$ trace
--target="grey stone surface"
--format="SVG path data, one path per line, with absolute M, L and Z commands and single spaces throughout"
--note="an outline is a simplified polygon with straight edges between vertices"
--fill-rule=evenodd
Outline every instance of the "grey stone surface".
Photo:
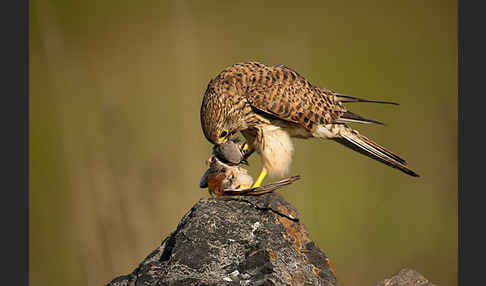
M 436 286 L 431 283 L 422 275 L 416 271 L 412 269 L 404 268 L 389 278 L 387 278 L 377 284 L 377 286 Z
M 163 241 L 162 245 L 149 254 L 132 273 L 117 277 L 107 284 L 112 286 L 183 285 L 324 285 L 329 286 L 339 285 L 329 260 L 316 244 L 310 240 L 307 229 L 299 220 L 296 210 L 277 193 L 269 193 L 261 196 L 227 196 L 202 199 L 183 217 L 176 230 Z M 391 277 L 379 282 L 376 286 L 435 286 L 419 273 L 406 267 Z
M 338 285 L 336 278 L 326 256 L 315 243 L 311 241 L 306 228 L 299 220 L 296 210 L 285 201 L 279 194 L 270 193 L 261 196 L 243 197 L 239 196 L 202 199 L 183 217 L 176 230 L 164 240 L 161 246 L 148 255 L 132 273 L 115 278 L 108 285 L 118 286 L 153 285 L 330 285 Z

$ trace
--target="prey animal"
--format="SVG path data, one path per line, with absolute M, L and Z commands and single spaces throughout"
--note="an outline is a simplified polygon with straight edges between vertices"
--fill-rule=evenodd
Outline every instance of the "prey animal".
M 284 186 L 292 183 L 301 177 L 295 176 L 273 183 L 263 186 L 253 188 L 249 187 L 253 184 L 253 179 L 248 173 L 244 166 L 248 166 L 247 158 L 251 153 L 242 149 L 242 144 L 238 144 L 239 140 L 230 140 L 224 143 L 213 147 L 213 154 L 209 160 L 209 167 L 201 179 L 200 184 L 200 188 L 208 188 L 210 194 L 218 196 L 227 195 L 258 195 L 273 191 Z
M 253 187 L 259 187 L 267 174 L 279 177 L 285 176 L 289 171 L 294 149 L 291 139 L 293 137 L 306 139 L 311 138 L 330 139 L 380 162 L 397 169 L 411 176 L 418 177 L 419 175 L 407 167 L 407 161 L 348 126 L 349 123 L 382 124 L 378 121 L 365 118 L 348 110 L 343 103 L 360 102 L 391 104 L 397 103 L 363 99 L 342 94 L 332 90 L 315 86 L 291 68 L 282 65 L 268 66 L 258 62 L 242 62 L 228 67 L 209 82 L 202 101 L 200 112 L 201 127 L 207 140 L 216 145 L 224 144 L 235 133 L 240 132 L 246 139 L 245 149 L 257 152 L 261 157 L 263 168 Z

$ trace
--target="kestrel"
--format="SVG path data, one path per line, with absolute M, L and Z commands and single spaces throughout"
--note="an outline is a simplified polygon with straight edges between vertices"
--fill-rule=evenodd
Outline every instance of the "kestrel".
M 201 126 L 205 137 L 212 143 L 218 145 L 224 143 L 239 130 L 247 141 L 247 148 L 260 154 L 263 166 L 260 175 L 252 187 L 259 187 L 266 175 L 281 177 L 287 175 L 292 160 L 293 148 L 291 137 L 302 138 L 319 138 L 332 140 L 414 177 L 420 176 L 407 167 L 407 161 L 369 139 L 347 125 L 349 123 L 368 123 L 383 124 L 378 121 L 364 118 L 346 109 L 343 103 L 350 102 L 368 102 L 392 104 L 396 103 L 362 99 L 341 94 L 332 90 L 315 86 L 289 67 L 282 65 L 269 66 L 256 62 L 245 62 L 231 65 L 210 81 L 204 95 L 200 111 Z

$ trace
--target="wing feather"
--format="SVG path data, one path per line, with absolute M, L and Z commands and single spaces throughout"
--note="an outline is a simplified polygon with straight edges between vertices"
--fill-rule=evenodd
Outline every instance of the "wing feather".
M 248 89 L 246 93 L 246 97 L 250 105 L 255 109 L 283 120 L 299 124 L 309 130 L 311 130 L 315 124 L 327 124 L 335 122 L 346 110 L 335 98 L 333 94 L 325 93 L 323 89 L 315 87 L 294 71 L 284 66 L 275 66 L 264 70 L 256 75 L 255 84 Z
M 340 123 L 345 123 L 349 122 L 364 123 L 372 123 L 382 125 L 384 125 L 385 124 L 381 122 L 376 120 L 363 118 L 363 117 L 357 114 L 353 113 L 349 111 L 346 111 L 346 112 L 342 114 L 340 118 L 335 122 Z

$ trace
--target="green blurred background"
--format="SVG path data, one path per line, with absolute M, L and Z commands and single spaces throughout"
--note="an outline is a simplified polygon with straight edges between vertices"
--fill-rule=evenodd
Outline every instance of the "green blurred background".
M 96 1 L 32 0 L 30 7 L 30 285 L 103 285 L 116 276 L 129 273 L 176 228 L 180 218 L 201 198 L 209 195 L 198 187 L 211 148 L 200 128 L 199 110 L 203 94 L 210 79 L 231 64 L 242 61 L 257 60 L 270 65 L 283 64 L 291 67 L 317 85 L 359 97 L 400 102 L 400 106 L 361 104 L 347 104 L 353 112 L 388 123 L 386 127 L 354 125 L 361 132 L 406 158 L 422 178 L 412 178 L 332 142 L 313 140 L 295 140 L 296 150 L 291 174 L 301 174 L 303 179 L 281 192 L 298 210 L 313 239 L 333 262 L 342 285 L 371 285 L 404 267 L 413 267 L 439 286 L 457 285 L 457 1 L 243 1 Z M 250 171 L 255 178 L 260 164 L 257 156 L 252 156 Z

